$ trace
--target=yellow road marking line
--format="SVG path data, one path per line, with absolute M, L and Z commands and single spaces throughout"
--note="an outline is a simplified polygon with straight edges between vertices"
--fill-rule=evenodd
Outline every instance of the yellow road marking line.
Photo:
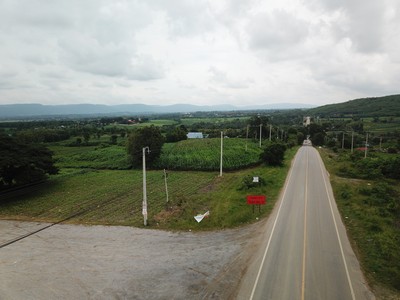
M 306 170 L 305 187 L 305 191 L 304 195 L 305 199 L 304 218 L 304 226 L 303 247 L 303 260 L 302 277 L 301 298 L 303 300 L 304 300 L 305 294 L 305 280 L 306 260 L 306 253 L 307 233 L 307 213 L 308 193 L 308 177 L 309 157 L 309 153 L 307 148 Z

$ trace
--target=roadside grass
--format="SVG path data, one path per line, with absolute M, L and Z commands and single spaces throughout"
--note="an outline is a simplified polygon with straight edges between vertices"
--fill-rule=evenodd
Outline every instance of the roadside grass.
M 341 161 L 337 155 L 323 148 L 320 153 L 330 174 L 331 182 L 338 207 L 351 239 L 353 248 L 356 252 L 366 276 L 377 296 L 387 299 L 400 299 L 400 218 L 394 212 L 399 210 L 400 202 L 400 186 L 398 181 L 381 179 L 377 180 L 366 180 L 340 177 L 336 175 L 345 164 L 345 161 Z M 387 200 L 397 197 L 397 207 L 392 207 L 393 202 Z
M 284 167 L 276 168 L 263 166 L 234 172 L 224 173 L 221 178 L 217 172 L 169 171 L 168 179 L 169 201 L 167 206 L 166 199 L 163 171 L 159 170 L 147 170 L 148 228 L 160 228 L 172 230 L 205 230 L 226 228 L 238 226 L 242 224 L 253 222 L 259 217 L 268 215 L 272 209 L 283 185 L 292 159 L 297 149 L 293 148 L 287 152 Z M 0 203 L 0 218 L 4 219 L 33 220 L 53 222 L 62 220 L 81 211 L 81 214 L 68 221 L 72 223 L 91 224 L 125 225 L 143 227 L 142 204 L 142 172 L 138 170 L 103 170 L 63 168 L 59 174 L 52 177 L 42 189 L 23 196 L 9 199 Z M 250 194 L 263 194 L 267 196 L 267 204 L 261 207 L 261 215 L 257 208 L 253 214 L 252 207 L 246 204 L 246 196 Z M 261 176 L 267 184 L 262 187 L 257 187 L 247 190 L 239 189 L 245 176 Z M 195 221 L 194 216 L 210 210 L 210 216 L 199 223 Z

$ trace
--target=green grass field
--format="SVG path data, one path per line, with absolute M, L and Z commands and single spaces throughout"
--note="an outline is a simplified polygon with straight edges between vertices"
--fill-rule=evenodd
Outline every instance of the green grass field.
M 139 128 L 148 126 L 152 126 L 152 125 L 156 126 L 160 126 L 160 127 L 165 125 L 166 126 L 175 125 L 179 124 L 174 120 L 170 119 L 153 119 L 146 122 L 132 125 L 122 124 L 113 124 L 105 126 L 105 128 L 120 128 L 132 130 L 136 128 Z
M 219 170 L 220 166 L 220 147 L 221 139 L 192 139 L 164 145 L 161 156 L 154 167 L 181 170 Z M 223 168 L 227 170 L 234 170 L 256 165 L 260 162 L 259 157 L 262 151 L 256 143 L 249 141 L 247 144 L 247 153 L 246 150 L 246 139 L 223 139 Z
M 149 227 L 182 230 L 198 230 L 228 228 L 255 221 L 256 217 L 260 217 L 257 211 L 253 214 L 252 208 L 246 204 L 246 194 L 265 194 L 268 198 L 268 204 L 262 207 L 260 215 L 266 215 L 271 211 L 282 187 L 292 158 L 296 149 L 292 149 L 288 152 L 285 166 L 280 168 L 274 168 L 262 166 L 235 172 L 225 173 L 220 178 L 216 172 L 169 171 L 168 180 L 169 197 L 170 201 L 167 207 L 163 171 L 147 171 L 147 178 Z M 108 170 L 62 169 L 60 174 L 52 177 L 40 190 L 0 203 L 0 218 L 25 220 L 58 221 L 78 212 L 83 213 L 69 221 L 74 223 L 143 226 L 142 205 L 142 172 L 137 170 Z M 239 190 L 245 176 L 260 176 L 265 180 L 266 186 L 253 188 L 249 190 Z M 199 224 L 194 220 L 194 216 L 210 210 L 210 216 Z
M 154 166 L 155 169 L 192 170 L 200 171 L 215 170 L 219 170 L 220 166 L 220 139 L 194 139 L 171 143 L 164 144 L 161 156 Z M 125 170 L 130 168 L 129 158 L 125 147 L 119 145 L 101 146 L 91 146 L 71 147 L 54 145 L 49 148 L 55 153 L 54 157 L 56 164 L 59 168 L 82 168 L 120 170 Z M 223 166 L 224 170 L 234 170 L 241 169 L 256 165 L 260 163 L 259 155 L 262 151 L 257 144 L 249 140 L 247 144 L 247 153 L 246 151 L 246 139 L 224 139 Z
M 126 169 L 130 168 L 130 165 L 125 147 L 116 145 L 112 145 L 107 147 L 89 146 L 76 147 L 54 146 L 49 147 L 55 153 L 54 158 L 56 165 L 60 168 L 80 168 L 103 169 Z
M 247 120 L 251 117 L 246 117 L 248 116 L 244 117 L 230 117 L 220 118 L 216 117 L 210 118 L 212 117 L 204 118 L 198 118 L 194 117 L 190 118 L 181 118 L 180 120 L 181 124 L 185 125 L 186 126 L 190 126 L 197 123 L 210 123 L 217 124 L 221 122 L 225 122 L 234 121 L 238 119 L 241 120 Z

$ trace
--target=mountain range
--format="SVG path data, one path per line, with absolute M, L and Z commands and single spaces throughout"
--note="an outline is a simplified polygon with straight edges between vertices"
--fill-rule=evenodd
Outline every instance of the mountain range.
M 210 112 L 214 111 L 277 110 L 303 109 L 307 115 L 326 117 L 335 117 L 354 116 L 363 117 L 386 116 L 400 116 L 400 95 L 388 95 L 390 96 L 364 98 L 351 100 L 345 102 L 315 107 L 311 105 L 302 104 L 284 103 L 261 105 L 235 106 L 227 104 L 225 105 L 201 106 L 186 104 L 179 104 L 162 106 L 158 105 L 135 104 L 113 105 L 85 104 L 53 105 L 31 104 L 16 104 L 0 105 L 0 119 L 9 119 L 57 117 L 78 116 L 86 117 L 104 115 L 138 115 L 153 114 L 176 113 Z

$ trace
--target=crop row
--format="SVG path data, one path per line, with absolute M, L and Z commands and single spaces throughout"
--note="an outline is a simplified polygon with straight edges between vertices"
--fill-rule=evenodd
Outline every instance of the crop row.
M 157 168 L 161 168 L 181 170 L 217 170 L 220 166 L 220 139 L 197 139 L 195 140 L 188 140 L 164 145 L 161 156 L 154 166 Z M 260 162 L 259 158 L 261 151 L 257 144 L 248 141 L 246 152 L 246 140 L 242 139 L 224 139 L 223 154 L 223 168 L 226 170 L 234 170 L 254 165 Z

